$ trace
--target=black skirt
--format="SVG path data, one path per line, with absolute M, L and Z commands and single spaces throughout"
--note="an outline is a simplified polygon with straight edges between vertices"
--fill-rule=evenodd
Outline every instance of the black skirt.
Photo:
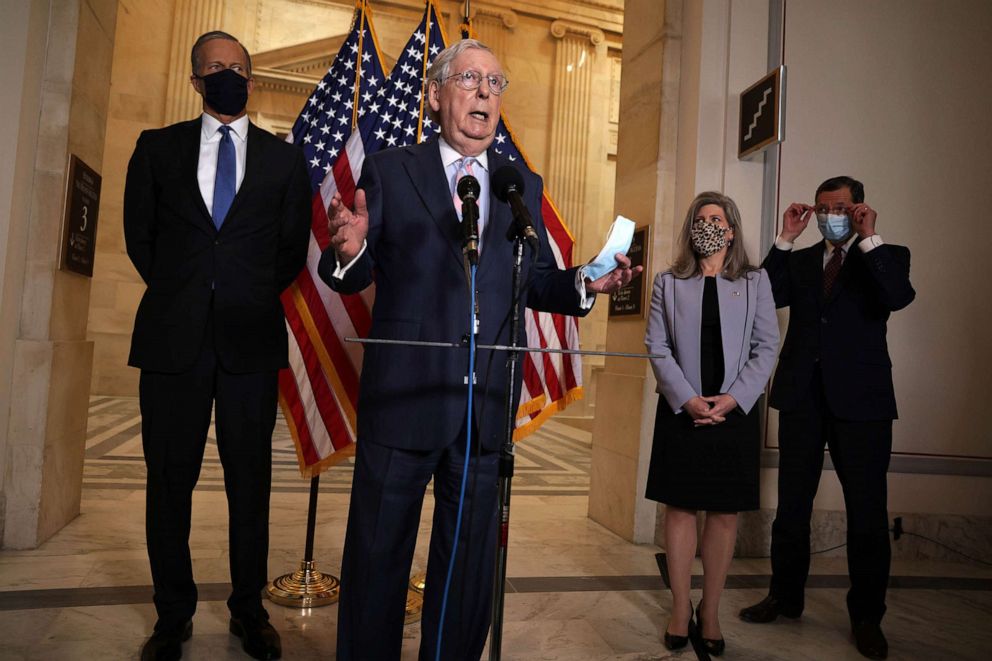
M 714 426 L 695 427 L 691 416 L 684 411 L 675 416 L 663 396 L 659 396 L 652 451 L 646 489 L 647 498 L 676 507 L 692 510 L 731 512 L 759 509 L 760 421 L 757 404 L 746 415 L 737 410 L 731 411 L 724 422 Z

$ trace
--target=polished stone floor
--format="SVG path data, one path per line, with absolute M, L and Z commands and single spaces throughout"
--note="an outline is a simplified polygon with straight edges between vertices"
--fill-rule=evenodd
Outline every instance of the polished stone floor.
M 586 518 L 590 435 L 552 421 L 519 448 L 512 510 L 503 658 L 519 660 L 646 660 L 676 656 L 692 660 L 692 652 L 668 653 L 661 642 L 670 600 L 658 575 L 654 546 L 629 544 Z M 92 399 L 81 515 L 36 551 L 0 551 L 0 659 L 134 659 L 155 620 L 143 533 L 143 477 L 136 401 L 129 399 Z M 992 646 L 992 568 L 976 564 L 896 561 L 884 625 L 894 659 L 986 659 Z M 846 582 L 844 557 L 815 557 L 803 620 L 751 626 L 735 619 L 736 610 L 763 597 L 769 569 L 767 560 L 745 559 L 734 562 L 721 610 L 728 659 L 856 659 L 843 606 Z M 194 500 L 193 559 L 201 597 L 191 641 L 184 646 L 184 659 L 248 659 L 227 629 L 226 597 L 228 574 L 225 501 L 216 449 L 210 445 Z M 283 426 L 275 436 L 270 567 L 272 577 L 297 568 L 303 551 L 308 483 L 298 477 L 295 453 Z M 273 623 L 281 633 L 286 659 L 333 659 L 337 606 L 304 612 L 268 604 Z M 322 475 L 316 546 L 319 567 L 333 574 L 339 566 L 351 474 L 348 461 Z M 430 498 L 423 516 L 415 569 L 424 567 L 430 513 Z M 403 659 L 416 659 L 420 625 L 407 626 Z

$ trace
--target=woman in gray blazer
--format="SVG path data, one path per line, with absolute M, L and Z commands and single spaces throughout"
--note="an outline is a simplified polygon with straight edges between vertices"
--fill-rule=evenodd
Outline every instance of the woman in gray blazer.
M 721 655 L 725 647 L 718 620 L 719 601 L 734 550 L 738 512 L 759 508 L 760 421 L 756 404 L 773 368 L 779 336 L 773 296 L 766 272 L 750 264 L 740 236 L 740 213 L 732 199 L 714 191 L 698 194 L 691 205 L 678 238 L 673 267 L 655 277 L 646 340 L 647 349 L 666 358 L 652 360 L 659 396 L 646 497 L 666 504 L 665 541 L 673 597 L 672 614 L 664 636 L 666 647 L 674 650 L 687 645 L 690 629 L 697 630 L 710 654 Z M 696 513 L 707 512 L 701 544 L 705 588 L 694 622 L 689 593 L 691 565 L 697 548 Z

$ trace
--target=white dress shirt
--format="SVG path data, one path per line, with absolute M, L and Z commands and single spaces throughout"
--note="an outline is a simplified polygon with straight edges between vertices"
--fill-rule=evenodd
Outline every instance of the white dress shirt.
M 206 113 L 202 113 L 199 156 L 197 170 L 197 176 L 200 192 L 209 213 L 213 212 L 212 208 L 216 175 L 216 168 L 220 141 L 223 134 L 218 130 L 223 124 L 218 119 Z M 244 178 L 246 157 L 246 146 L 249 122 L 247 114 L 228 124 L 231 129 L 230 135 L 235 146 L 236 162 L 236 193 L 240 188 Z

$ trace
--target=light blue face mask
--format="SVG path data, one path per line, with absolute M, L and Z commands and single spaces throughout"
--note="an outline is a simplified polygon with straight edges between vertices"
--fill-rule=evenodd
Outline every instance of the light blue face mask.
M 818 229 L 826 240 L 837 243 L 842 242 L 849 238 L 852 232 L 849 218 L 846 214 L 816 213 Z

